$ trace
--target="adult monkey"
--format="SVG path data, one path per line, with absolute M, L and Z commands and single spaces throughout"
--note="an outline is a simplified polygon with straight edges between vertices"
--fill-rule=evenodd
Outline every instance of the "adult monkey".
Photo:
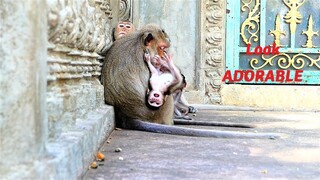
M 185 89 L 187 84 L 184 75 L 180 74 L 183 76 L 183 82 L 177 90 L 173 93 L 174 101 L 174 118 L 176 119 L 180 119 L 191 120 L 193 119 L 186 115 L 189 113 L 196 113 L 197 109 L 194 107 L 189 105 L 183 94 L 184 89 Z M 113 41 L 125 36 L 136 31 L 136 29 L 134 25 L 131 21 L 127 20 L 120 20 L 117 25 L 113 30 Z M 157 64 L 152 64 L 155 65 Z
M 174 104 L 172 95 L 168 95 L 162 106 L 155 110 L 146 106 L 146 92 L 148 88 L 148 83 L 150 76 L 149 70 L 144 60 L 144 53 L 148 52 L 152 59 L 156 55 L 162 56 L 170 46 L 168 35 L 158 25 L 149 24 L 140 30 L 116 40 L 107 53 L 102 71 L 102 81 L 104 85 L 105 92 L 105 99 L 106 103 L 114 106 L 116 115 L 116 123 L 118 127 L 130 129 L 169 134 L 193 136 L 231 138 L 274 138 L 278 136 L 277 134 L 265 133 L 264 134 L 221 131 L 206 130 L 194 129 L 172 126 L 174 123 L 172 119 Z M 212 125 L 210 123 L 202 122 L 201 125 Z M 229 123 L 212 123 L 219 125 Z M 170 90 L 174 92 L 176 86 Z

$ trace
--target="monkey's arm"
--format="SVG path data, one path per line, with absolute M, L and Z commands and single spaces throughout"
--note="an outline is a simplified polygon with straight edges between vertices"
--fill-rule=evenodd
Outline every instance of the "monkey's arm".
M 182 117 L 182 115 L 180 111 L 179 110 L 175 104 L 174 109 L 175 117 Z
M 178 88 L 179 88 L 182 82 L 182 78 L 183 79 L 179 70 L 174 64 L 173 61 L 172 56 L 168 56 L 165 52 L 164 56 L 165 54 L 165 60 L 167 61 L 170 73 L 172 74 L 174 78 L 172 82 L 170 84 L 168 90 L 169 90 L 171 94 L 172 93 Z
M 189 106 L 184 104 L 181 100 L 182 96 L 183 96 L 182 92 L 182 88 L 181 90 L 178 91 L 178 90 L 175 92 L 174 97 L 174 102 L 175 108 L 174 106 L 175 110 L 176 110 L 180 112 L 180 114 L 178 113 L 174 113 L 178 116 L 185 116 L 188 114 L 189 110 Z M 182 109 L 182 113 L 181 112 Z M 181 114 L 183 113 L 183 115 Z
M 189 112 L 189 107 L 181 103 L 180 100 L 182 98 L 182 94 L 183 90 L 182 92 L 184 86 L 180 87 L 179 89 L 175 91 L 173 95 L 174 101 L 174 118 L 176 119 L 180 119 L 191 120 L 193 119 L 188 116 L 187 115 Z
M 182 115 L 179 109 L 180 108 L 179 101 L 179 100 L 181 96 L 181 92 L 182 92 L 181 90 L 177 90 L 173 95 L 174 99 L 174 112 L 176 117 L 182 117 Z
M 158 70 L 153 66 L 150 59 L 150 55 L 145 53 L 145 60 L 147 63 L 148 67 L 151 72 L 152 75 L 155 75 L 153 74 L 157 75 L 158 74 Z
M 174 103 L 178 103 L 181 98 L 182 90 L 183 89 L 179 89 L 177 90 L 176 90 L 173 97 L 174 97 Z

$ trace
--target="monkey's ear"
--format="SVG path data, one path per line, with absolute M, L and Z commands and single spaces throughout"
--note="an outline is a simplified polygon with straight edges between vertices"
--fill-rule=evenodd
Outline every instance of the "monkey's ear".
M 112 39 L 114 43 L 115 40 L 115 28 L 113 28 L 112 31 Z
M 149 33 L 145 36 L 144 41 L 144 45 L 147 46 L 154 38 L 152 34 L 150 33 Z

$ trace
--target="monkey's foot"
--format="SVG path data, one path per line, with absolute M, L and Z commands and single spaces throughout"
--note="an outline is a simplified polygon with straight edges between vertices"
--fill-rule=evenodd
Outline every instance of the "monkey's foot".
M 197 109 L 195 107 L 191 106 L 187 107 L 189 108 L 189 113 L 196 113 L 197 111 Z
M 174 119 L 179 119 L 190 120 L 194 120 L 188 116 L 175 116 Z

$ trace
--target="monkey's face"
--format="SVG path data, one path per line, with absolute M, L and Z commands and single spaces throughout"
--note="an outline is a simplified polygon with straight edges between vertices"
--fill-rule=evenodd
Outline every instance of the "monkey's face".
M 168 36 L 165 32 L 164 30 L 159 30 L 155 32 L 150 32 L 145 35 L 145 40 L 144 40 L 146 48 L 148 52 L 151 56 L 151 58 L 153 58 L 157 55 L 161 57 L 159 58 L 163 58 L 165 54 L 166 53 L 167 53 L 170 46 L 170 41 Z
M 164 100 L 164 96 L 160 91 L 152 90 L 149 93 L 148 100 L 148 104 L 153 107 L 157 107 L 157 108 L 163 105 Z
M 115 39 L 117 39 L 121 37 L 126 36 L 126 35 L 131 33 L 135 31 L 135 29 L 134 25 L 130 22 L 126 22 L 120 21 L 117 26 L 116 28 L 115 35 Z
M 164 58 L 164 54 L 168 52 L 168 49 L 170 45 L 168 42 L 164 41 L 159 41 L 161 42 L 157 42 L 156 46 L 157 50 L 157 54 L 162 58 Z

